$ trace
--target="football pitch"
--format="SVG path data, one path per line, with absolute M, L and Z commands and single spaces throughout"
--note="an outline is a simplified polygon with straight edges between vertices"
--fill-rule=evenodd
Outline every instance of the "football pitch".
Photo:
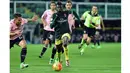
M 93 49 L 90 47 L 89 46 L 86 50 L 85 48 L 85 53 L 81 56 L 79 52 L 81 50 L 77 49 L 78 45 L 79 44 L 70 44 L 69 47 L 70 66 L 71 67 L 66 67 L 64 57 L 63 60 L 62 66 L 63 65 L 62 71 L 58 72 L 52 70 L 52 66 L 48 64 L 50 59 L 51 53 L 52 48 L 48 48 L 48 49 L 42 58 L 40 58 L 38 57 L 42 49 L 43 45 L 41 44 L 29 44 L 27 45 L 28 49 L 28 51 L 26 59 L 26 63 L 30 64 L 29 65 L 29 67 L 24 69 L 20 69 L 19 64 L 20 66 L 20 56 L 21 48 L 17 46 L 14 46 L 10 51 L 10 73 L 121 73 L 121 43 L 101 43 L 102 48 L 100 49 Z

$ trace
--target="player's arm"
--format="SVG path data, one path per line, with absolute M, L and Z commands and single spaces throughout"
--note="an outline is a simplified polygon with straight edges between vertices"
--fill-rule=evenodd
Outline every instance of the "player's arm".
M 47 24 L 46 20 L 45 20 L 47 16 L 47 11 L 45 11 L 41 17 L 41 20 L 43 24 L 43 26 L 46 26 Z
M 54 13 L 52 16 L 51 20 L 50 27 L 53 28 L 56 26 L 55 22 L 57 18 L 56 14 Z
M 80 22 L 80 19 L 78 15 L 74 10 L 73 12 L 74 16 L 76 17 L 79 22 Z
M 17 34 L 13 32 L 10 32 L 10 36 L 13 36 Z
M 105 30 L 105 28 L 102 16 L 101 19 L 101 25 L 104 32 Z
M 81 24 L 84 28 L 84 24 L 86 17 L 87 19 L 88 11 L 87 11 L 83 13 L 80 19 L 81 20 Z M 88 22 L 87 21 L 87 23 L 88 23 Z
M 91 26 L 95 28 L 95 26 L 96 28 L 95 23 L 92 22 L 92 17 L 89 13 L 89 11 L 87 11 L 82 15 L 81 20 L 85 20 L 87 17 L 89 21 L 88 20 L 87 24 L 91 24 Z
M 11 23 L 10 25 L 10 36 L 13 36 L 17 34 L 13 32 L 11 32 L 13 26 L 12 25 Z
M 98 27 L 99 26 L 101 22 L 100 18 L 97 18 L 97 19 L 94 25 L 96 26 L 94 27 Z
M 14 36 L 21 33 L 19 30 L 14 32 L 10 31 L 10 36 Z
M 46 27 L 47 23 L 44 18 L 41 19 L 44 27 L 45 25 Z
M 44 19 L 46 18 L 41 18 L 43 25 L 44 26 L 48 25 L 47 24 L 46 20 Z
M 20 31 L 16 31 L 14 32 L 10 32 L 10 36 L 14 36 L 21 33 Z
M 87 10 L 86 12 L 84 12 L 80 19 L 83 20 L 85 20 L 88 14 Z
M 31 18 L 26 19 L 29 21 L 27 22 L 33 22 L 37 21 L 38 17 L 39 16 L 35 15 L 30 19 Z
M 81 27 L 81 22 L 79 17 L 77 13 L 74 11 L 73 12 L 74 15 L 77 19 L 79 27 L 80 25 Z
M 13 26 L 14 25 L 10 23 L 10 36 L 14 36 L 21 33 L 19 30 L 14 32 L 13 30 L 12 32 Z

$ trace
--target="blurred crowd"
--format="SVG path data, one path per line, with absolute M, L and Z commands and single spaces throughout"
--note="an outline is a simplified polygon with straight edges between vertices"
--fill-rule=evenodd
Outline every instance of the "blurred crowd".
M 71 1 L 78 2 L 114 2 L 121 3 L 121 0 L 73 0 Z M 52 1 L 50 0 L 25 0 L 28 1 Z M 26 1 L 24 0 L 9 0 L 12 1 Z M 67 1 L 65 0 L 60 0 L 63 1 Z M 53 1 L 57 1 L 59 0 L 55 0 Z

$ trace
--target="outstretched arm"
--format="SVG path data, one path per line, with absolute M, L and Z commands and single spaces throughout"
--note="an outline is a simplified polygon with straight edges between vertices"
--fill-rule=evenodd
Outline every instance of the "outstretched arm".
M 105 30 L 105 28 L 104 23 L 102 17 L 101 20 L 101 25 L 104 32 Z
M 35 15 L 30 19 L 31 18 L 26 19 L 29 21 L 27 22 L 33 22 L 37 21 L 38 17 L 39 16 Z

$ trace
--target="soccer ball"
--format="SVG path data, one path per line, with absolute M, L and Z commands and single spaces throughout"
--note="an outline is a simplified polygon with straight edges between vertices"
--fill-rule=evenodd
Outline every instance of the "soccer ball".
M 52 65 L 52 69 L 55 71 L 61 71 L 62 69 L 62 64 L 60 62 L 56 62 Z

